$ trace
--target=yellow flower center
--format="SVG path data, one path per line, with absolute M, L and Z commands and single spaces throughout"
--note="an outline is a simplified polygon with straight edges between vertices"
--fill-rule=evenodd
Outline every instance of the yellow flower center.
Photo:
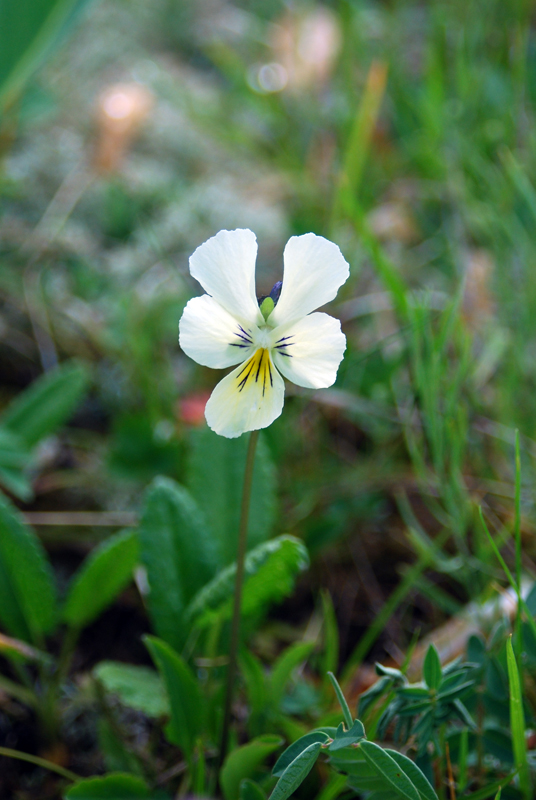
M 249 384 L 258 383 L 262 383 L 262 393 L 264 397 L 266 388 L 273 386 L 272 367 L 268 349 L 263 348 L 259 348 L 252 357 L 249 358 L 244 364 L 236 379 L 239 393 Z

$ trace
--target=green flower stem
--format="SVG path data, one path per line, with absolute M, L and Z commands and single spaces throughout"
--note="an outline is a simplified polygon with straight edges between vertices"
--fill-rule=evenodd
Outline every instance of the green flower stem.
M 236 573 L 230 641 L 229 656 L 221 742 L 218 767 L 222 766 L 227 752 L 237 661 L 240 627 L 241 603 L 244 574 L 244 566 L 247 544 L 248 524 L 255 453 L 260 431 L 256 430 L 251 432 L 246 460 L 237 551 Z

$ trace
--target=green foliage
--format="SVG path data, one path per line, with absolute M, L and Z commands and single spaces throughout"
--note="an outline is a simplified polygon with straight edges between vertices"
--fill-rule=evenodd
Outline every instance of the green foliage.
M 525 723 L 523 709 L 523 699 L 519 674 L 512 645 L 511 636 L 506 645 L 507 664 L 510 696 L 510 721 L 515 765 L 519 773 L 520 786 L 525 800 L 529 800 L 533 796 L 527 754 Z
M 180 747 L 188 761 L 191 763 L 197 739 L 204 732 L 205 705 L 200 687 L 189 667 L 181 657 L 167 643 L 152 636 L 146 636 L 144 640 L 165 685 L 169 701 L 171 718 L 166 730 L 166 734 L 169 740 Z
M 120 773 L 111 773 L 103 777 L 90 778 L 82 780 L 70 787 L 64 796 L 68 800 L 106 800 L 133 800 L 137 798 L 152 798 L 165 800 L 166 795 L 153 792 L 142 779 L 131 775 Z
M 159 718 L 169 714 L 169 704 L 162 680 L 158 673 L 149 668 L 117 662 L 103 661 L 96 666 L 93 672 L 94 676 L 104 687 L 106 691 L 117 696 L 123 705 L 142 712 L 151 718 Z
M 218 567 L 224 567 L 234 562 L 236 551 L 236 540 L 239 523 L 247 445 L 246 436 L 233 440 L 225 439 L 206 428 L 192 435 L 192 452 L 189 465 L 188 484 L 193 497 L 206 516 L 218 551 Z M 261 437 L 257 450 L 253 478 L 250 522 L 248 532 L 248 549 L 254 548 L 266 540 L 272 531 L 274 525 L 276 504 L 275 485 L 275 473 L 266 444 Z
M 43 636 L 53 630 L 57 621 L 57 603 L 52 571 L 44 550 L 40 542 L 33 532 L 24 522 L 20 514 L 5 496 L 0 495 L 0 619 L 8 632 L 17 637 L 38 645 L 42 642 Z
M 127 530 L 110 537 L 93 550 L 74 577 L 68 592 L 62 614 L 64 621 L 75 628 L 81 628 L 89 624 L 110 604 L 132 579 L 134 569 L 138 560 L 138 538 L 136 533 Z
M 268 756 L 281 746 L 282 740 L 277 736 L 267 734 L 252 740 L 245 745 L 234 750 L 226 759 L 221 772 L 220 781 L 225 800 L 239 800 L 242 781 L 254 777 L 260 767 L 265 761 Z
M 87 0 L 25 0 L 16 6 L 12 3 L 6 2 L 2 4 L 0 15 L 0 110 L 8 107 L 23 89 L 25 84 L 50 50 L 77 10 L 83 6 Z
M 78 362 L 67 362 L 46 373 L 32 384 L 28 389 L 12 401 L 2 416 L 1 425 L 20 438 L 28 449 L 32 448 L 43 438 L 51 434 L 72 415 L 86 390 L 88 385 L 88 373 L 86 368 Z
M 32 488 L 25 471 L 31 462 L 31 452 L 42 439 L 52 433 L 70 417 L 86 391 L 88 383 L 87 370 L 78 362 L 68 362 L 57 367 L 39 378 L 12 401 L 0 418 L 0 482 L 10 491 L 18 497 L 26 501 L 32 498 Z
M 146 492 L 139 531 L 142 561 L 146 568 L 150 591 L 148 599 L 148 605 L 157 633 L 172 645 L 179 647 L 183 645 L 188 632 L 184 614 L 187 605 L 199 590 L 213 578 L 216 566 L 216 543 L 195 502 L 187 491 L 169 479 L 157 477 Z
M 290 536 L 280 536 L 257 547 L 248 553 L 245 560 L 245 579 L 242 602 L 242 616 L 256 615 L 265 610 L 270 603 L 277 603 L 290 594 L 296 576 L 309 565 L 307 550 L 300 541 Z M 236 565 L 233 564 L 223 570 L 197 594 L 187 610 L 188 619 L 199 628 L 215 625 L 216 620 L 227 620 L 231 615 Z
M 310 772 L 316 762 L 322 746 L 320 742 L 310 743 L 304 750 L 302 750 L 283 772 L 270 796 L 270 800 L 286 800 L 300 785 Z

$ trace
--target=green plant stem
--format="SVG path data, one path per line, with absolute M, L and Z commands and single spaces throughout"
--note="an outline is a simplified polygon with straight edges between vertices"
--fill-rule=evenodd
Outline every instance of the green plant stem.
M 228 669 L 220 750 L 219 754 L 218 769 L 222 766 L 227 752 L 237 661 L 240 627 L 241 603 L 244 574 L 244 565 L 247 546 L 247 535 L 254 463 L 259 431 L 251 431 L 248 448 L 245 469 L 237 552 L 237 563 L 231 628 Z
M 75 782 L 82 780 L 80 776 L 61 766 L 42 758 L 20 751 L 4 747 L 0 747 L 0 756 L 19 759 L 28 762 L 45 769 L 55 772 L 70 781 Z

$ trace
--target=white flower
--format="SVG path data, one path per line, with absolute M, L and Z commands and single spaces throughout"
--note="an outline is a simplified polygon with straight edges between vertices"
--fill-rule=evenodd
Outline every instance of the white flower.
M 339 321 L 324 313 L 310 313 L 335 297 L 339 288 L 348 278 L 349 266 L 336 245 L 313 233 L 292 237 L 285 246 L 283 280 L 259 306 L 255 291 L 256 236 L 248 229 L 239 229 L 232 231 L 223 230 L 200 246 L 190 258 L 190 272 L 208 293 L 188 301 L 181 319 L 179 340 L 183 351 L 201 365 L 217 369 L 240 365 L 216 385 L 206 407 L 205 414 L 208 424 L 217 434 L 233 439 L 245 432 L 267 427 L 281 414 L 284 401 L 284 383 L 281 375 L 299 386 L 316 389 L 332 386 L 347 343 Z

